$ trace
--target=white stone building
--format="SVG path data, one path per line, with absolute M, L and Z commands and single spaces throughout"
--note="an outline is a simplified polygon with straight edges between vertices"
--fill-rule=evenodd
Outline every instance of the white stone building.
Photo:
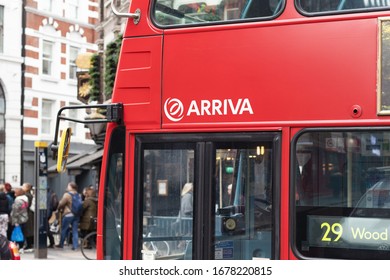
M 21 78 L 23 60 L 22 55 L 22 0 L 0 0 L 0 183 L 8 182 L 14 185 L 20 184 L 21 176 L 21 150 L 22 136 L 21 132 L 22 116 L 21 108 L 22 96 L 22 76 Z

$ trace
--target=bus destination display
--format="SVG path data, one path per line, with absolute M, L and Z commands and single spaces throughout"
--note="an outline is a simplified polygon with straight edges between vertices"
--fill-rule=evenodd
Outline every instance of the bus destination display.
M 390 242 L 389 238 L 390 224 L 390 219 L 350 217 L 324 216 L 319 216 L 309 215 L 307 220 L 308 224 L 308 231 L 307 233 L 309 246 L 316 247 L 327 247 L 340 248 L 361 249 L 386 250 L 390 250 Z

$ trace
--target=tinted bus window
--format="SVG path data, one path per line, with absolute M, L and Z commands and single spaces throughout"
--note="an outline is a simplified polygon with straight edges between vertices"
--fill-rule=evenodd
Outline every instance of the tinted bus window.
M 329 0 L 297 0 L 296 2 L 298 9 L 299 9 L 306 13 L 314 14 L 321 13 L 338 12 L 353 11 L 364 10 L 371 9 L 369 10 L 381 9 L 390 7 L 390 0 Z
M 274 226 L 273 195 L 275 182 L 273 182 L 274 151 L 271 142 L 259 142 L 257 143 L 219 143 L 216 152 L 216 182 L 215 191 L 216 195 L 215 234 L 215 242 L 214 247 L 215 259 L 269 259 L 274 257 L 272 249 Z
M 360 259 L 388 259 L 390 255 L 390 241 L 389 237 L 390 217 L 390 132 L 378 130 L 360 131 L 341 131 L 309 131 L 301 134 L 296 139 L 294 148 L 296 166 L 293 172 L 295 191 L 295 245 L 298 254 L 304 257 L 333 258 Z
M 125 131 L 124 127 L 118 127 L 112 133 L 110 141 L 111 143 L 108 157 L 107 170 L 107 178 L 104 193 L 105 193 L 104 206 L 104 259 L 108 259 L 115 260 L 122 259 L 122 247 L 123 215 L 123 204 L 124 164 L 125 142 Z M 115 146 L 111 144 L 115 142 Z
M 259 133 L 255 134 L 208 134 L 186 135 L 139 135 L 138 174 L 136 195 L 139 204 L 134 207 L 139 210 L 135 219 L 135 256 L 140 259 L 224 259 L 228 260 L 278 258 L 276 250 L 279 238 L 278 203 L 280 168 L 279 133 Z
M 183 258 L 192 259 L 193 210 L 194 180 L 194 151 L 193 144 L 151 144 L 144 147 L 143 154 L 143 191 L 142 198 L 143 202 L 142 221 L 142 238 L 140 247 L 141 251 L 142 259 L 170 259 Z
M 157 0 L 153 7 L 153 14 L 156 24 L 163 26 L 195 24 L 202 24 L 216 22 L 222 22 L 255 18 L 271 18 L 276 16 L 283 10 L 285 0 L 240 0 L 234 1 L 212 0 Z

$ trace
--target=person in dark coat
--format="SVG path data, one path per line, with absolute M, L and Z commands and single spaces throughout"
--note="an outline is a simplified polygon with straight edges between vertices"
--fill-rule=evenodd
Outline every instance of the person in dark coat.
M 15 193 L 10 183 L 6 183 L 4 185 L 5 187 L 5 191 L 8 197 L 9 196 L 12 200 L 13 202 L 15 199 Z
M 4 185 L 0 185 L 0 235 L 7 236 L 7 234 L 9 219 L 10 210 L 9 205 L 9 201 L 5 192 L 5 187 Z
M 48 225 L 47 231 L 47 235 L 49 240 L 49 244 L 48 248 L 54 248 L 55 244 L 53 233 L 50 229 L 50 225 L 49 221 L 54 212 L 56 212 L 59 202 L 58 197 L 55 192 L 54 192 L 49 188 L 48 187 L 47 198 L 47 217 L 48 221 L 47 225 Z
M 96 191 L 92 188 L 88 188 L 85 193 L 85 199 L 83 202 L 83 213 L 81 217 L 79 226 L 82 236 L 86 236 L 87 234 L 91 232 L 96 231 L 96 227 L 95 220 L 97 216 L 97 202 Z
M 12 259 L 12 255 L 9 247 L 9 243 L 8 239 L 4 236 L 0 234 L 0 260 L 10 260 Z
M 5 192 L 7 196 L 9 203 L 9 212 L 11 212 L 13 203 L 14 203 L 15 197 L 15 193 L 12 189 L 12 188 L 11 184 L 7 183 L 4 184 L 5 190 Z M 12 228 L 13 228 L 11 223 L 11 219 L 9 219 L 7 235 L 8 240 L 10 240 L 12 232 Z
M 26 242 L 25 252 L 32 251 L 34 247 L 34 219 L 35 203 L 34 197 L 32 191 L 32 185 L 29 183 L 24 183 L 22 186 L 26 196 L 27 196 L 28 200 L 28 220 L 24 227 L 24 232 L 23 232 L 25 236 Z

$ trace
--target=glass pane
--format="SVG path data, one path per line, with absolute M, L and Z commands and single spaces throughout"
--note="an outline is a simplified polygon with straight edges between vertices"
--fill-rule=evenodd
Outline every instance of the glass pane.
M 45 117 L 49 117 L 49 119 L 52 115 L 52 103 L 51 101 L 47 101 L 43 100 L 42 103 L 42 116 Z
M 216 222 L 215 229 L 216 241 L 214 250 L 216 259 L 246 259 L 271 258 L 272 233 L 273 225 L 272 198 L 272 143 L 259 143 L 248 145 L 249 144 L 220 145 L 216 152 L 216 169 L 217 173 L 216 188 Z
M 39 9 L 42 10 L 48 11 L 52 11 L 53 7 L 53 0 L 41 0 L 39 3 Z
M 143 197 L 143 229 L 142 250 L 141 254 L 143 259 L 192 259 L 193 197 L 194 157 L 194 149 L 190 147 L 183 148 L 173 144 L 162 144 L 157 147 L 149 148 L 145 148 L 143 154 L 143 176 L 144 180 L 143 184 L 144 188 Z
M 70 62 L 74 64 L 78 55 L 79 51 L 79 49 L 74 47 L 70 47 Z
M 50 75 L 51 73 L 51 61 L 43 60 L 42 63 L 42 73 L 46 75 Z
M 390 115 L 390 50 L 389 52 L 390 44 L 390 21 L 387 19 L 381 19 L 379 22 L 379 28 L 380 32 L 379 41 L 379 50 L 378 71 L 379 75 L 378 76 L 378 102 L 379 107 L 377 112 L 382 115 Z
M 78 0 L 68 0 L 68 3 L 67 16 L 71 18 L 75 18 L 75 20 L 78 16 L 79 5 Z
M 42 133 L 45 134 L 49 134 L 51 133 L 50 129 L 51 125 L 51 121 L 46 119 L 43 119 L 42 122 Z
M 337 11 L 367 9 L 390 7 L 390 1 L 386 0 L 379 0 L 381 1 L 373 0 L 298 0 L 296 5 L 304 11 L 310 13 L 316 13 Z
M 69 62 L 69 78 L 72 79 L 76 79 L 76 74 L 77 70 L 76 61 L 79 51 L 79 49 L 74 47 L 70 47 Z
M 76 79 L 77 75 L 77 69 L 76 65 L 69 65 L 69 79 Z
M 51 73 L 52 59 L 53 47 L 53 43 L 48 41 L 43 41 L 42 51 L 43 49 L 42 56 L 42 73 L 48 75 L 52 74 Z
M 104 227 L 103 232 L 104 240 L 103 249 L 104 259 L 117 260 L 122 259 L 122 237 L 123 211 L 124 171 L 125 135 L 124 129 L 122 127 L 118 127 L 113 133 L 110 140 L 111 143 L 109 152 L 107 176 L 105 184 L 104 197 Z
M 282 9 L 284 2 L 283 0 L 237 0 L 233 1 L 211 0 L 187 0 L 179 1 L 157 0 L 154 6 L 154 15 L 156 22 L 160 25 L 165 25 L 198 24 L 245 19 L 254 18 L 264 18 L 276 16 Z
M 52 56 L 52 52 L 53 44 L 52 42 L 44 41 L 43 42 L 43 57 L 46 58 L 50 58 L 51 60 Z
M 390 258 L 390 241 L 387 237 L 387 232 L 390 225 L 390 131 L 341 131 L 309 132 L 301 135 L 295 145 L 296 153 L 295 181 L 296 215 L 296 243 L 297 249 L 303 256 L 327 258 L 361 258 L 365 259 L 380 258 Z

